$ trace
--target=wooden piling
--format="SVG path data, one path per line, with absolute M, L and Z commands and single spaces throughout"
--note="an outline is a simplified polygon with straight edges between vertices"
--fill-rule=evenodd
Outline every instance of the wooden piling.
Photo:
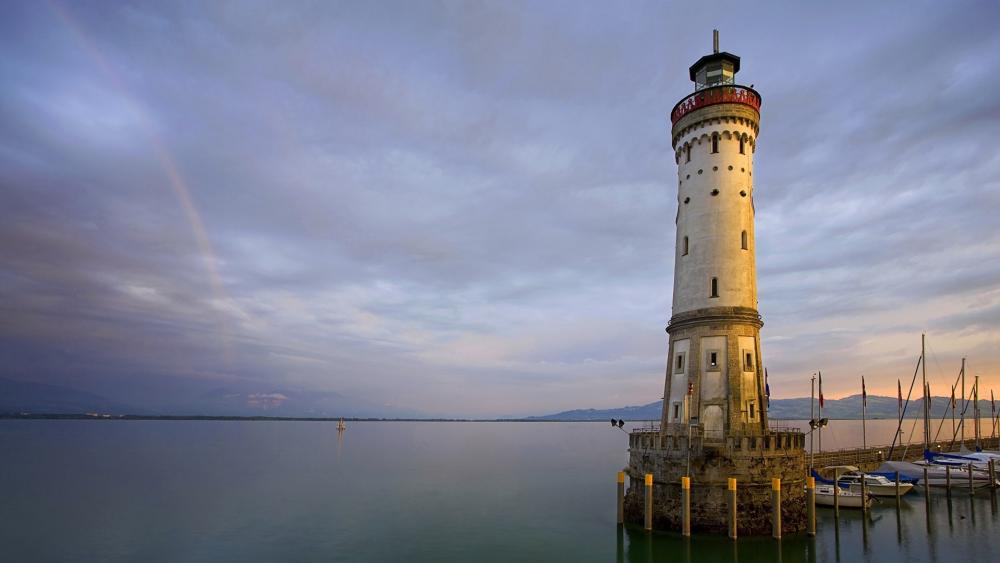
M 690 476 L 683 476 L 681 479 L 682 505 L 682 536 L 691 536 L 691 534 L 690 489 Z
M 645 514 L 644 525 L 646 531 L 652 531 L 653 502 L 653 475 L 648 473 L 645 476 L 645 497 L 644 510 Z
M 772 478 L 772 537 L 781 540 L 781 482 L 780 478 Z
M 867 492 L 866 475 L 863 471 L 861 474 L 861 478 L 862 510 L 862 514 L 865 515 L 867 514 L 867 501 L 868 497 Z
M 900 475 L 897 470 L 895 473 L 895 491 L 896 505 L 898 509 L 900 505 L 901 494 L 900 490 Z
M 728 478 L 728 497 L 729 519 L 729 539 L 737 539 L 737 480 L 734 478 Z
M 974 494 L 973 471 L 973 467 L 970 462 L 967 467 L 968 473 L 968 482 L 969 494 L 972 495 Z
M 997 482 L 995 468 L 996 470 L 995 460 L 991 459 L 988 461 L 988 465 L 990 480 L 990 488 L 995 490 L 997 487 Z
M 834 485 L 833 489 L 834 495 L 834 512 L 835 518 L 839 518 L 839 480 L 835 473 Z
M 625 472 L 617 472 L 617 524 L 623 524 L 624 520 L 624 490 Z
M 949 498 L 951 495 L 951 466 L 946 466 L 946 494 Z M 926 467 L 925 472 L 926 474 Z
M 926 465 L 923 468 L 923 480 L 922 482 L 924 486 L 925 497 L 925 501 L 929 506 L 930 492 L 930 486 L 928 478 L 928 469 Z M 949 490 L 950 492 L 950 485 Z
M 807 534 L 810 536 L 816 536 L 815 504 L 815 478 L 810 476 L 807 480 Z

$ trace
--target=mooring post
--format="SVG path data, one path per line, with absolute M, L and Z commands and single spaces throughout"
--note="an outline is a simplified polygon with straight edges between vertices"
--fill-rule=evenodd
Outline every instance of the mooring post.
M 648 472 L 645 476 L 645 501 L 644 505 L 645 517 L 645 530 L 652 531 L 653 502 L 653 475 Z
M 736 478 L 728 478 L 728 497 L 729 519 L 729 539 L 737 539 L 737 482 Z
M 867 493 L 866 474 L 862 470 L 861 477 L 862 511 L 863 516 L 867 514 L 867 503 L 868 497 Z
M 691 536 L 691 529 L 690 496 L 690 477 L 688 476 L 681 477 L 682 501 L 682 536 Z
M 624 489 L 625 473 L 621 471 L 617 473 L 617 524 L 623 524 L 624 520 Z
M 967 467 L 968 471 L 968 480 L 969 494 L 972 495 L 974 494 L 973 473 L 973 468 L 972 463 L 969 463 Z
M 836 470 L 835 470 L 835 475 L 833 491 L 834 495 L 834 512 L 835 518 L 839 519 L 839 480 L 836 474 Z
M 807 534 L 810 536 L 816 536 L 815 504 L 815 478 L 810 476 L 807 480 Z
M 772 478 L 772 537 L 781 540 L 781 478 Z
M 950 498 L 951 496 L 951 466 L 946 466 L 946 496 Z M 926 473 L 926 468 L 925 471 Z
M 897 470 L 895 473 L 895 491 L 896 505 L 899 509 L 901 496 L 900 491 L 900 475 Z
M 991 459 L 988 462 L 989 473 L 990 481 L 990 485 L 991 489 L 996 489 L 997 485 L 997 482 L 995 470 L 995 460 Z
M 930 485 L 928 479 L 928 469 L 926 465 L 923 468 L 923 481 L 925 496 L 925 501 L 929 506 L 930 494 Z M 948 488 L 950 492 L 950 484 Z

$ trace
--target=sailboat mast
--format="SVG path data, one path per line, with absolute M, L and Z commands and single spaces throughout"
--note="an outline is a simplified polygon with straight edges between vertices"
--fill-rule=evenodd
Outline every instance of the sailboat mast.
M 978 398 L 978 390 L 979 376 L 975 376 L 974 388 L 973 389 L 974 412 L 975 422 L 974 420 L 975 438 L 975 448 L 977 452 L 981 451 L 980 436 L 980 418 Z
M 863 374 L 862 377 L 862 427 L 863 449 L 867 449 L 866 436 L 866 389 Z
M 924 430 L 924 451 L 929 450 L 929 442 L 928 403 L 929 399 L 927 390 L 926 371 L 925 342 L 925 334 L 921 334 L 922 347 L 921 352 L 921 362 L 923 389 L 924 401 L 923 400 Z
M 965 366 L 966 358 L 962 357 L 961 378 L 961 384 L 962 388 L 961 393 L 961 402 L 963 406 L 960 417 L 959 429 L 961 433 L 960 440 L 964 448 L 964 417 L 966 408 L 965 391 Z

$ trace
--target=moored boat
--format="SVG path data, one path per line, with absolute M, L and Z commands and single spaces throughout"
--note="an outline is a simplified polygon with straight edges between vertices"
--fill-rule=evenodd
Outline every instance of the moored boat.
M 822 484 L 817 484 L 815 491 L 815 501 L 817 505 L 822 506 L 845 508 L 862 508 L 863 504 L 867 507 L 871 506 L 873 502 L 873 497 L 869 496 L 865 499 L 860 492 L 854 492 L 842 489 L 835 495 L 834 485 Z

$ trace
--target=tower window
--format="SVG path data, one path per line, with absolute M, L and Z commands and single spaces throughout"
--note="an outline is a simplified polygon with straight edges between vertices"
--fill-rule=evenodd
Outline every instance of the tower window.
M 753 371 L 753 357 L 752 352 L 745 352 L 745 371 Z
M 756 417 L 755 404 L 752 400 L 749 403 L 749 417 L 750 419 L 754 419 Z
M 690 144 L 689 146 L 688 144 L 686 147 L 686 162 L 690 162 L 691 148 Z
M 676 371 L 680 372 L 683 371 L 684 365 L 684 356 L 683 354 L 679 354 L 677 355 L 676 364 Z
M 718 153 L 718 142 L 719 138 L 717 133 L 713 133 L 712 140 L 712 153 Z
M 679 409 L 680 405 L 678 403 L 674 403 L 673 418 L 678 420 L 679 416 Z
M 709 353 L 709 367 L 713 368 L 718 367 L 718 353 L 713 351 Z
M 685 236 L 683 240 L 683 251 L 682 255 L 688 255 L 689 249 L 689 240 L 687 236 Z
M 718 298 L 718 279 L 714 277 L 711 280 L 711 293 L 710 298 Z
M 740 154 L 745 154 L 745 142 L 744 138 L 741 137 L 739 141 L 739 150 Z
M 748 250 L 748 237 L 747 232 L 745 229 L 741 234 L 741 248 L 744 250 Z

